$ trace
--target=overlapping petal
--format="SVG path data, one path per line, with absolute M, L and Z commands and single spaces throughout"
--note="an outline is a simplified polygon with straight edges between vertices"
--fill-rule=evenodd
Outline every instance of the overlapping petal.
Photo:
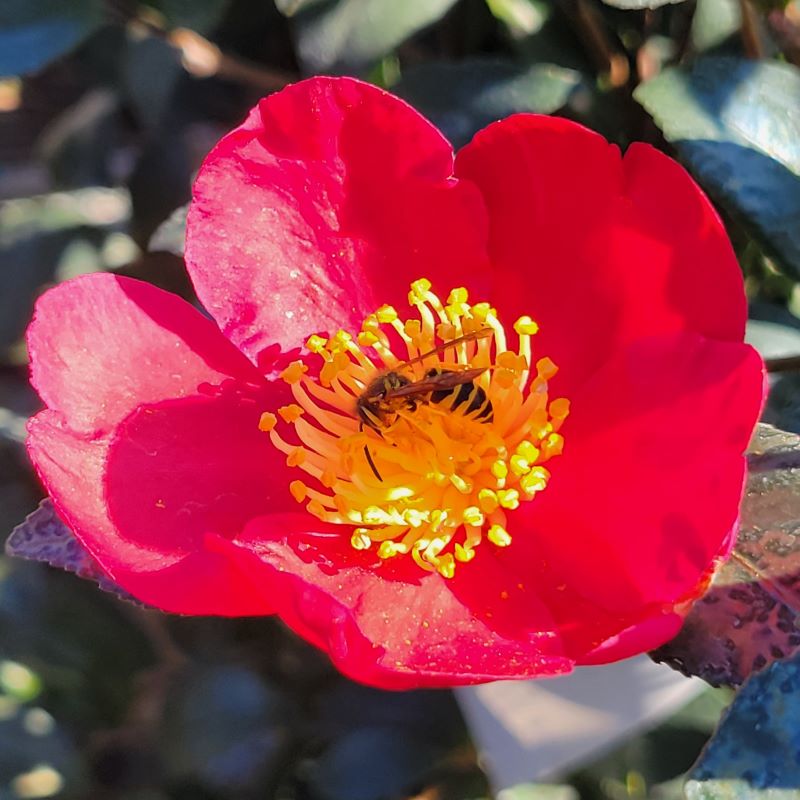
M 487 282 L 486 217 L 477 188 L 453 181 L 453 150 L 437 129 L 404 102 L 372 86 L 354 80 L 321 78 L 300 83 L 261 101 L 243 125 L 221 140 L 208 156 L 196 182 L 188 222 L 186 255 L 188 268 L 200 299 L 218 322 L 224 333 L 254 359 L 275 341 L 288 351 L 302 344 L 310 333 L 358 328 L 363 317 L 382 304 L 401 302 L 411 281 L 422 275 L 448 286 L 466 282 L 478 290 Z
M 479 187 L 490 218 L 489 249 L 492 263 L 493 301 L 509 317 L 531 312 L 542 328 L 536 344 L 561 367 L 558 390 L 569 394 L 602 365 L 615 350 L 640 337 L 685 331 L 730 341 L 742 340 L 746 310 L 739 269 L 719 216 L 682 167 L 647 145 L 632 145 L 622 159 L 618 149 L 596 133 L 566 120 L 521 114 L 489 126 L 457 155 L 456 176 Z M 708 307 L 709 296 L 714 296 L 713 310 Z

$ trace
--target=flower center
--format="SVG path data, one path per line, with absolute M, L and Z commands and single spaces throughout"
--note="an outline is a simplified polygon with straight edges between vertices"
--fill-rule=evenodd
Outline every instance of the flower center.
M 548 399 L 547 382 L 558 369 L 548 357 L 531 364 L 531 337 L 539 328 L 527 315 L 513 323 L 518 345 L 516 352 L 507 348 L 506 332 L 489 303 L 469 304 L 466 288 L 453 289 L 444 305 L 424 278 L 412 283 L 408 302 L 418 310 L 419 318 L 402 321 L 393 307 L 385 305 L 366 318 L 356 339 L 343 330 L 328 338 L 312 335 L 305 346 L 323 360 L 318 378 L 309 377 L 307 365 L 297 360 L 280 374 L 291 387 L 296 402 L 277 410 L 282 421 L 293 428 L 287 439 L 277 431 L 278 416 L 267 412 L 261 416 L 260 429 L 268 431 L 273 445 L 286 454 L 288 465 L 306 473 L 306 480 L 293 480 L 289 488 L 294 498 L 318 519 L 347 526 L 352 546 L 359 551 L 374 548 L 381 559 L 408 553 L 421 568 L 452 578 L 457 562 L 470 562 L 484 538 L 499 548 L 511 544 L 508 515 L 546 487 L 550 474 L 543 464 L 562 451 L 563 439 L 558 431 L 570 408 L 568 399 Z

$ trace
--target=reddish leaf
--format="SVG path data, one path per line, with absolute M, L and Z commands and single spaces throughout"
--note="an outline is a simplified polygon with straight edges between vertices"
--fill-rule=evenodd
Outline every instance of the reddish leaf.
M 118 586 L 104 574 L 94 559 L 82 546 L 58 516 L 50 500 L 45 498 L 34 512 L 28 515 L 24 521 L 13 530 L 6 543 L 6 551 L 8 555 L 42 562 L 74 573 L 80 577 L 95 581 L 102 589 L 137 605 L 143 605 Z
M 766 425 L 760 425 L 750 449 L 749 462 L 750 471 L 737 544 L 731 558 L 718 572 L 709 591 L 693 608 L 676 638 L 651 653 L 651 657 L 689 675 L 697 675 L 713 685 L 739 685 L 753 672 L 757 672 L 773 661 L 796 653 L 800 647 L 800 475 L 800 437 Z

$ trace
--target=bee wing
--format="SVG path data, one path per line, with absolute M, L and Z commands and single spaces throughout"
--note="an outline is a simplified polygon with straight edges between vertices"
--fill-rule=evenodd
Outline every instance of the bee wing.
M 430 377 L 425 378 L 390 391 L 385 394 L 386 399 L 412 396 L 429 393 L 434 391 L 450 389 L 470 382 L 485 372 L 487 368 L 483 367 L 460 371 L 446 371 Z
M 466 342 L 473 341 L 491 336 L 493 332 L 492 328 L 488 326 L 480 329 L 441 343 L 436 347 L 398 366 L 398 368 L 420 362 L 433 355 L 438 354 L 458 345 Z

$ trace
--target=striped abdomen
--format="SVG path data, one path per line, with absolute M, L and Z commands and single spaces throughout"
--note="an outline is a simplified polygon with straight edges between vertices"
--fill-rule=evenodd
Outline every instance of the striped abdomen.
M 447 389 L 438 389 L 431 392 L 430 401 L 451 410 L 457 410 L 464 415 L 468 415 L 482 422 L 490 422 L 493 418 L 493 410 L 491 402 L 484 389 L 474 381 L 469 381 Z M 426 372 L 426 377 L 432 378 L 452 371 L 435 368 Z

